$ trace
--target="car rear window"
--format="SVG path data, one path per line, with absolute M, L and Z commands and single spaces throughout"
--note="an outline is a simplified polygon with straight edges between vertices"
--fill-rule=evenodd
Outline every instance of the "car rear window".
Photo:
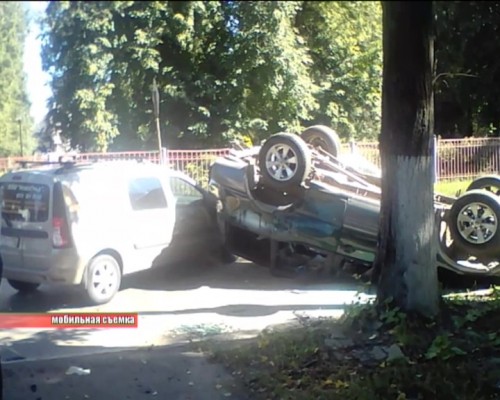
M 2 201 L 2 218 L 8 221 L 39 222 L 45 222 L 48 218 L 49 206 L 50 188 L 46 185 L 8 182 L 0 185 L 0 193 Z

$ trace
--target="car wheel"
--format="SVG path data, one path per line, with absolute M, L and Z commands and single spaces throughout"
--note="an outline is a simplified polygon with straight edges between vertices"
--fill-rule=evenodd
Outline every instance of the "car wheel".
M 101 254 L 92 259 L 87 269 L 87 278 L 85 288 L 90 301 L 95 304 L 103 304 L 109 302 L 119 290 L 121 282 L 121 270 L 118 261 L 110 255 L 105 254 Z
M 304 182 L 311 172 L 311 156 L 310 151 L 306 143 L 299 136 L 288 133 L 279 133 L 272 136 L 264 143 L 259 152 L 259 168 L 264 182 L 271 187 L 278 190 L 283 191 L 293 187 L 299 186 Z
M 9 283 L 11 287 L 22 293 L 27 293 L 35 291 L 40 285 L 40 283 L 24 282 L 25 281 L 14 280 L 8 279 L 8 283 Z
M 451 237 L 458 247 L 464 250 L 469 254 L 473 256 L 487 256 L 498 255 L 500 252 L 500 229 L 499 225 L 500 217 L 500 201 L 497 196 L 482 190 L 475 190 L 466 193 L 457 199 L 451 207 L 449 215 L 449 225 Z
M 500 177 L 496 176 L 485 176 L 477 179 L 472 182 L 467 189 L 467 192 L 474 190 L 483 189 L 488 191 L 500 197 Z
M 307 143 L 316 148 L 319 148 L 325 151 L 336 158 L 339 154 L 341 149 L 341 143 L 339 138 L 336 132 L 332 129 L 326 126 L 320 125 L 316 125 L 308 128 L 303 131 L 301 135 L 302 139 Z

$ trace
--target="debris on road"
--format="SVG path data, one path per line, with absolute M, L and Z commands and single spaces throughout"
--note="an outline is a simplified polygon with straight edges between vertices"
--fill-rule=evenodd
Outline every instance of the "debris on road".
M 71 375 L 75 374 L 80 376 L 89 375 L 90 375 L 91 371 L 90 369 L 84 369 L 80 367 L 72 366 L 71 367 L 70 366 L 66 372 L 66 375 Z

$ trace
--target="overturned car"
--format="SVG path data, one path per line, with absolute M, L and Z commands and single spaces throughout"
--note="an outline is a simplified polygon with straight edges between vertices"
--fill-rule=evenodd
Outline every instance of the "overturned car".
M 210 191 L 218 197 L 218 222 L 228 247 L 233 253 L 260 264 L 270 265 L 274 270 L 281 267 L 316 269 L 331 272 L 339 271 L 346 265 L 354 264 L 364 268 L 370 268 L 376 254 L 381 191 L 380 187 L 381 171 L 361 157 L 352 155 L 341 157 L 339 137 L 328 127 L 318 125 L 307 128 L 302 134 L 278 133 L 267 139 L 262 145 L 247 149 L 240 148 L 231 151 L 229 155 L 218 159 L 212 166 L 210 174 Z M 498 226 L 500 215 L 500 176 L 481 177 L 473 182 L 464 194 L 457 198 L 436 194 L 434 206 L 439 229 L 436 266 L 461 274 L 500 275 L 500 230 Z

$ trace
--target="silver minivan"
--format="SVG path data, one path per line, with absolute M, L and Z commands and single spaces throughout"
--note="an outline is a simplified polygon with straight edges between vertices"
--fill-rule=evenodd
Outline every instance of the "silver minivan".
M 3 264 L 3 277 L 18 291 L 33 291 L 42 283 L 57 283 L 82 285 L 94 305 L 108 302 L 119 289 L 122 276 L 182 258 L 183 253 L 189 254 L 203 249 L 214 249 L 222 242 L 217 236 L 215 199 L 184 174 L 168 170 L 165 166 L 126 161 L 85 164 L 50 164 L 8 173 L 0 177 L 0 198 L 2 221 L 0 236 L 0 253 Z

